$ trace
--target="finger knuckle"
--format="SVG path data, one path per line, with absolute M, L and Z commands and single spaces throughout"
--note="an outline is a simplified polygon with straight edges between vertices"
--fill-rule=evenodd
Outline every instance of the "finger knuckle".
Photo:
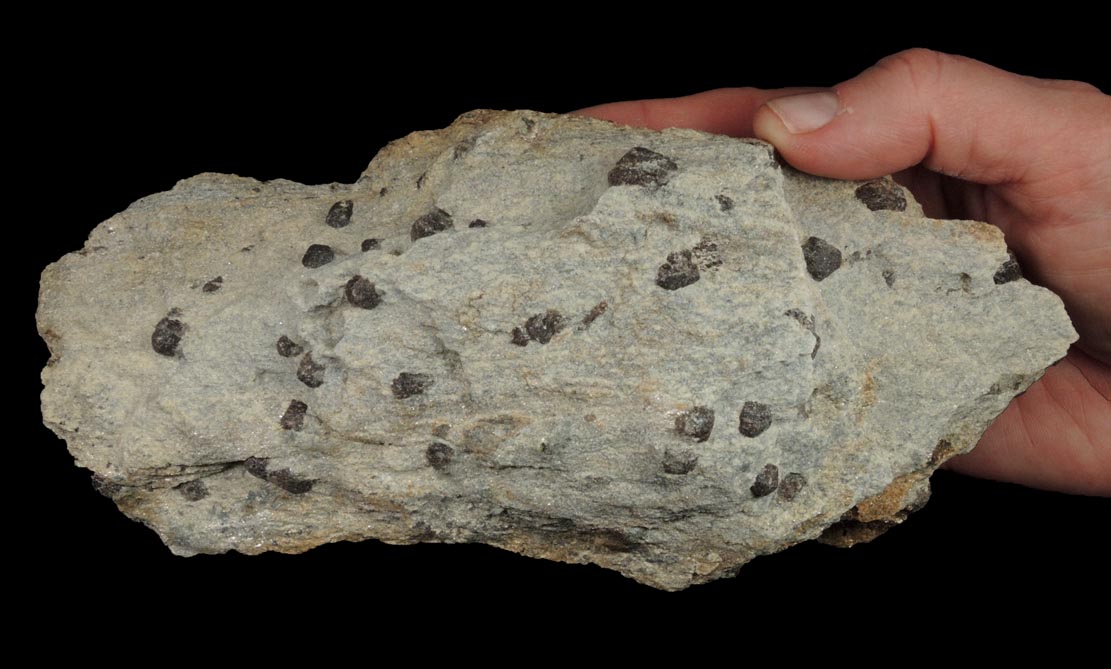
M 1088 95 L 1097 94 L 1106 97 L 1099 88 L 1089 83 L 1080 81 L 1070 80 L 1054 80 L 1053 83 L 1056 87 L 1065 92 L 1078 93 Z
M 878 68 L 886 71 L 899 78 L 906 79 L 916 88 L 920 90 L 933 88 L 938 84 L 950 58 L 947 54 L 924 48 L 913 48 L 896 53 L 883 59 L 876 64 Z

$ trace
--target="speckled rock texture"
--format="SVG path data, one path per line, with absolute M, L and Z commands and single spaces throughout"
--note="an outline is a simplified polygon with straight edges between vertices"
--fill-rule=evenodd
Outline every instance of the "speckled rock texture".
M 442 131 L 415 133 L 384 148 L 354 185 L 313 186 L 205 173 L 137 202 L 93 231 L 86 245 L 43 271 L 37 325 L 52 350 L 42 398 L 44 420 L 125 514 L 152 527 L 175 553 L 300 552 L 326 542 L 375 538 L 390 542 L 481 542 L 552 560 L 596 563 L 658 588 L 676 589 L 730 575 L 751 558 L 812 539 L 847 545 L 876 536 L 927 501 L 929 475 L 943 460 L 971 448 L 996 414 L 1066 352 L 1075 335 L 1058 297 L 1022 279 L 996 228 L 977 222 L 926 220 L 911 196 L 889 179 L 857 184 L 812 178 L 780 165 L 768 145 L 685 130 L 654 132 L 584 118 L 527 112 L 476 111 Z

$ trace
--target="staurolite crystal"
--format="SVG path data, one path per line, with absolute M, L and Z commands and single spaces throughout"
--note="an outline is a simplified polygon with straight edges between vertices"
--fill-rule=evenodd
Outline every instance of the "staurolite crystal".
M 602 565 L 659 588 L 675 589 L 729 575 L 751 558 L 814 538 L 847 545 L 874 536 L 926 501 L 929 474 L 947 458 L 969 449 L 1006 403 L 1064 354 L 1075 335 L 1057 297 L 1022 280 L 997 228 L 982 223 L 923 219 L 918 205 L 889 179 L 855 184 L 808 177 L 778 164 L 768 145 L 684 130 L 659 133 L 572 116 L 478 110 L 443 131 L 415 133 L 384 148 L 354 185 L 318 186 L 205 173 L 141 200 L 95 229 L 85 247 L 45 269 L 37 322 L 54 355 L 44 372 L 43 417 L 125 513 L 151 526 L 177 554 L 306 550 L 324 542 L 372 537 L 391 542 L 484 542 L 534 556 Z

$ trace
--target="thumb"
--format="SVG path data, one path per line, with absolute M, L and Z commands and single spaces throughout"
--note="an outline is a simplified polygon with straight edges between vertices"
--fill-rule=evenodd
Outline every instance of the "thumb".
M 1062 297 L 1086 351 L 1099 360 L 1111 364 L 1111 303 L 1107 298 L 1109 265 L 1108 186 L 1111 182 L 1111 123 L 1111 99 L 1087 84 L 1022 77 L 970 59 L 920 49 L 897 53 L 831 90 L 782 96 L 766 101 L 752 116 L 754 134 L 772 143 L 792 166 L 812 174 L 843 179 L 867 179 L 921 165 L 937 173 L 990 187 L 940 193 L 942 202 L 955 194 L 959 213 L 998 225 L 1031 280 L 1053 290 Z
M 934 171 L 982 184 L 996 184 L 1037 178 L 1030 171 L 1044 145 L 1037 140 L 1068 133 L 1068 119 L 1055 92 L 1084 84 L 1038 80 L 1009 73 L 974 60 L 916 48 L 890 56 L 858 76 L 829 90 L 773 99 L 756 111 L 753 121 L 755 135 L 775 145 L 787 161 L 800 170 L 823 176 L 850 179 L 872 178 L 921 164 Z

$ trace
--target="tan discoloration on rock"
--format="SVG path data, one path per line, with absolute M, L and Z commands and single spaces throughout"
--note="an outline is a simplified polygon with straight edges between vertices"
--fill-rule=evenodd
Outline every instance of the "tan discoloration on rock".
M 859 502 L 856 506 L 855 520 L 865 523 L 880 520 L 888 520 L 905 510 L 912 501 L 911 494 L 922 481 L 928 477 L 928 473 L 915 472 L 897 478 L 879 494 Z

